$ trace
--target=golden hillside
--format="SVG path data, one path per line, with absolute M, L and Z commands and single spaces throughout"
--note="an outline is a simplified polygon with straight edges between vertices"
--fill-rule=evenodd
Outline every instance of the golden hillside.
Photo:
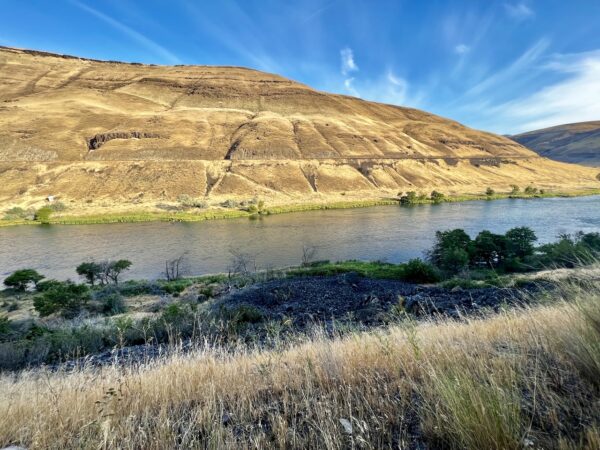
M 506 190 L 510 184 L 566 189 L 598 188 L 597 171 L 540 158 L 533 152 L 504 137 L 469 129 L 455 122 L 417 110 L 369 102 L 345 96 L 324 93 L 276 75 L 236 67 L 158 66 L 97 61 L 31 51 L 0 47 L 0 205 L 37 206 L 48 195 L 54 195 L 75 210 L 153 208 L 157 202 L 174 201 L 183 194 L 215 204 L 226 199 L 264 198 L 271 203 L 325 202 L 337 199 L 373 199 L 394 195 L 400 191 L 441 189 L 447 193 L 479 193 L 488 186 Z

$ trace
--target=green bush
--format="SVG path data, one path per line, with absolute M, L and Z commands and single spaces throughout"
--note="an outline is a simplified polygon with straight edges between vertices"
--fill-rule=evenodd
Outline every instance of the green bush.
M 111 286 L 98 292 L 94 295 L 94 300 L 98 302 L 100 306 L 100 309 L 103 314 L 112 315 L 120 314 L 126 311 L 125 305 L 123 297 L 119 291 L 116 287 Z
M 520 189 L 519 186 L 515 185 L 511 185 L 511 190 L 510 194 L 513 195 L 518 195 L 520 193 Z
M 486 196 L 490 197 L 495 195 L 495 190 L 490 187 L 489 186 L 486 190 Z
M 4 218 L 8 220 L 23 219 L 30 219 L 35 215 L 32 209 L 26 210 L 20 207 L 14 207 L 9 209 L 5 213 Z
M 165 281 L 160 283 L 161 288 L 167 293 L 174 295 L 179 294 L 188 287 L 193 284 L 193 280 L 182 278 L 184 279 L 180 279 L 169 281 Z
M 25 291 L 30 284 L 36 284 L 42 280 L 45 277 L 33 269 L 22 269 L 14 272 L 10 275 L 4 280 L 4 284 L 9 287 L 16 289 L 20 291 Z
M 435 190 L 431 192 L 430 198 L 432 202 L 433 200 L 433 203 L 440 203 L 444 201 L 445 199 L 445 195 L 442 193 Z
M 535 187 L 530 185 L 525 188 L 524 193 L 528 195 L 533 195 L 537 193 L 539 191 Z
M 54 287 L 57 287 L 62 286 L 62 282 L 52 279 L 47 279 L 49 280 L 44 280 L 37 283 L 36 286 L 36 291 L 39 292 L 44 292 Z
M 34 307 L 42 317 L 50 315 L 55 313 L 59 313 L 63 316 L 69 318 L 74 317 L 88 301 L 90 297 L 90 293 L 88 287 L 84 285 L 79 285 L 68 281 L 54 285 L 44 292 L 34 298 Z
M 247 305 L 240 305 L 234 308 L 226 310 L 225 316 L 229 320 L 236 324 L 254 323 L 258 323 L 262 321 L 264 317 L 261 311 L 257 308 L 253 306 Z
M 402 277 L 404 280 L 416 283 L 432 283 L 440 280 L 440 276 L 437 270 L 431 265 L 419 259 L 413 259 L 403 265 L 403 272 Z
M 406 193 L 406 195 L 401 196 L 400 201 L 401 204 L 406 205 L 413 205 L 417 203 L 419 199 L 417 193 L 414 191 L 410 191 Z
M 45 206 L 37 210 L 33 219 L 43 224 L 49 224 L 51 215 L 52 215 L 53 211 L 50 207 Z

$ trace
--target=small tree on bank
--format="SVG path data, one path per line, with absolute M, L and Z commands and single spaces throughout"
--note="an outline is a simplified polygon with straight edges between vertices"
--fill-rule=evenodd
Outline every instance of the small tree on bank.
M 45 277 L 36 271 L 32 269 L 22 269 L 14 272 L 10 275 L 4 280 L 4 284 L 9 287 L 16 289 L 20 291 L 25 291 L 30 284 L 36 284 Z
M 85 262 L 77 266 L 76 270 L 77 274 L 84 278 L 92 287 L 97 282 L 101 282 L 103 271 L 102 265 L 94 262 Z

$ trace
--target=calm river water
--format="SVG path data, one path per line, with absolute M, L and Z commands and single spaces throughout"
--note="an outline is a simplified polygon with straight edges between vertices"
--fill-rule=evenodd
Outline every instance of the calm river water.
M 403 261 L 420 256 L 431 246 L 435 231 L 461 227 L 472 235 L 484 229 L 502 233 L 515 226 L 528 226 L 535 230 L 541 242 L 552 241 L 560 233 L 600 231 L 600 196 L 589 197 L 518 200 L 477 201 L 408 207 L 388 206 L 354 209 L 318 211 L 267 216 L 258 220 L 240 219 L 208 221 L 195 223 L 161 223 L 0 227 L 0 279 L 18 268 L 33 267 L 48 277 L 60 279 L 77 278 L 74 268 L 82 261 L 126 258 L 134 262 L 127 278 L 157 278 L 162 276 L 165 260 L 186 253 L 190 274 L 226 272 L 231 263 L 231 250 L 254 255 L 259 268 L 279 267 L 300 264 L 303 244 L 318 247 L 317 259 L 343 260 L 348 259 Z

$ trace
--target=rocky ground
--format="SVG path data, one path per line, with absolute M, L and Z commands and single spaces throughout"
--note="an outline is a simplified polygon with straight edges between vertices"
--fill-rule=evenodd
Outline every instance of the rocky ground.
M 437 286 L 419 285 L 399 281 L 365 278 L 353 273 L 319 278 L 312 276 L 280 279 L 255 284 L 232 292 L 216 300 L 212 307 L 215 312 L 225 309 L 234 310 L 242 306 L 250 307 L 262 314 L 261 323 L 275 321 L 280 323 L 288 321 L 292 324 L 287 333 L 302 333 L 317 325 L 331 332 L 341 325 L 353 328 L 362 329 L 380 326 L 395 320 L 401 320 L 404 315 L 418 319 L 424 319 L 442 315 L 455 318 L 485 312 L 497 312 L 501 307 L 531 303 L 535 292 L 544 288 L 540 282 L 531 282 L 519 288 L 502 288 L 490 287 L 473 289 L 447 288 Z M 116 363 L 137 365 L 169 354 L 174 349 L 166 345 L 141 345 L 116 349 L 61 364 L 53 367 L 69 370 L 82 365 L 102 366 Z M 265 328 L 259 323 L 252 326 L 247 332 L 255 334 L 254 343 L 263 341 Z M 187 340 L 174 350 L 186 352 L 194 348 L 194 342 Z

